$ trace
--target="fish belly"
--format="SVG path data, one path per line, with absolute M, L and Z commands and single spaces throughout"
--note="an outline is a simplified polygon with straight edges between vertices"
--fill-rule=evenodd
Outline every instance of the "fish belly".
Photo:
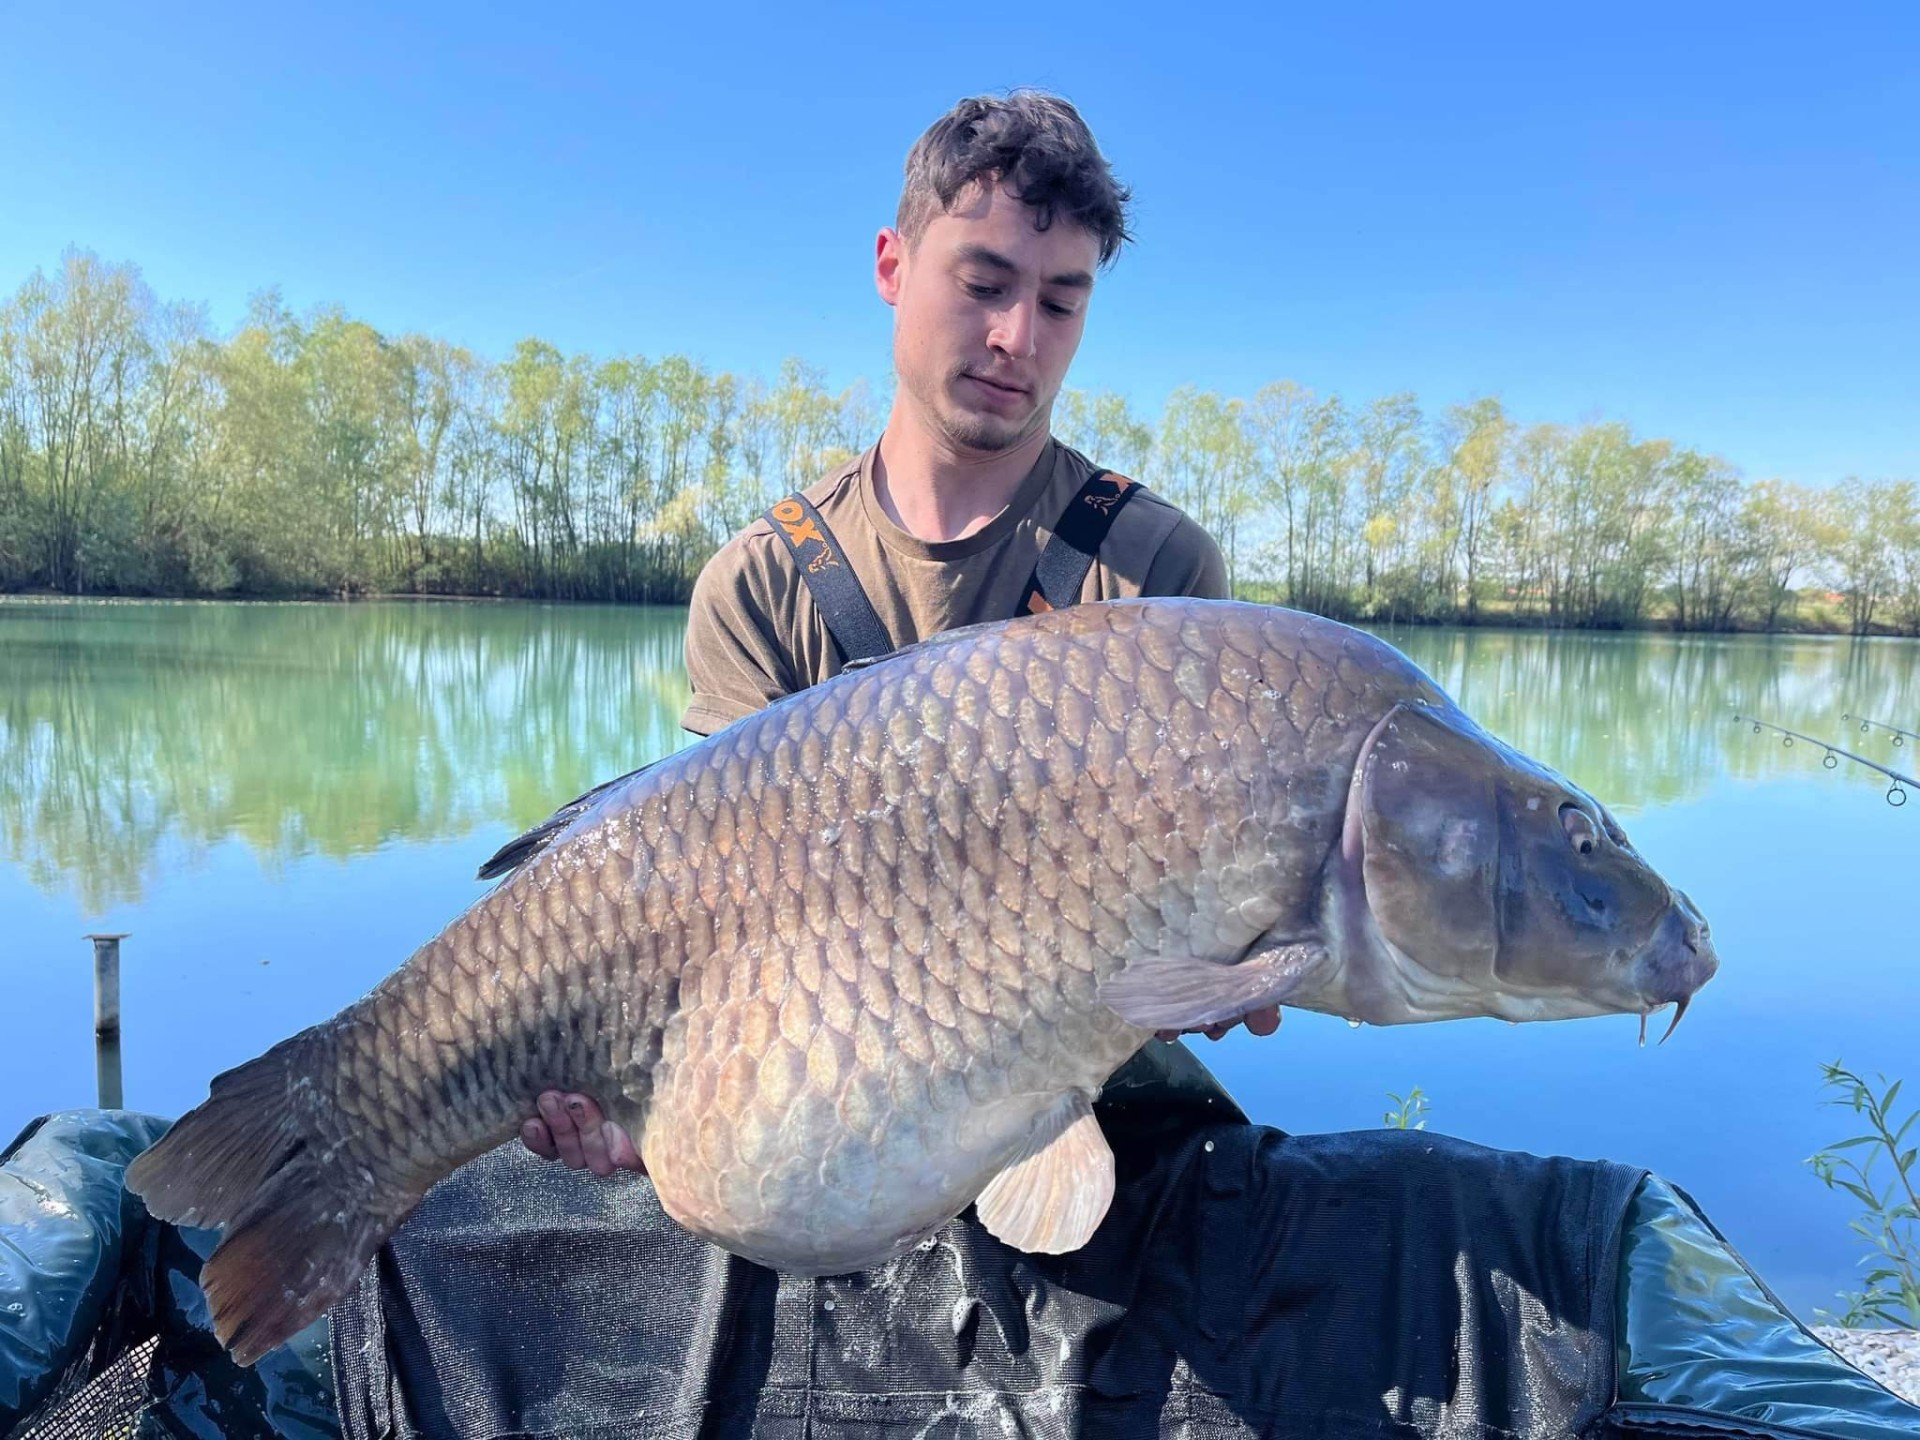
M 1090 1095 L 1148 1037 L 1099 1007 L 1046 1024 L 1029 1014 L 1021 1026 L 975 1014 L 951 1027 L 896 1007 L 886 1022 L 859 1003 L 836 1015 L 795 984 L 777 1007 L 754 991 L 694 1009 L 669 1028 L 640 1147 L 664 1210 L 687 1229 L 746 1258 L 792 1274 L 836 1274 L 871 1268 L 900 1253 L 964 1210 L 1025 1145 L 1039 1119 L 1075 1088 Z

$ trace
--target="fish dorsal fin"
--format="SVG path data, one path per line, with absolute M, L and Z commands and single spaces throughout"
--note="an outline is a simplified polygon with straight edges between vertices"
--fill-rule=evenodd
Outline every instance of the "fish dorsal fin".
M 1110 1207 L 1115 1185 L 1114 1158 L 1086 1095 L 1075 1091 L 1063 1097 L 1038 1118 L 1028 1143 L 1018 1157 L 990 1181 L 977 1199 L 977 1215 L 987 1230 L 1009 1246 L 1027 1253 L 1059 1254 L 1079 1249 L 1092 1237 Z
M 1128 1022 L 1141 1028 L 1185 1030 L 1238 1019 L 1252 1010 L 1284 1002 L 1328 955 L 1324 946 L 1311 940 L 1259 946 L 1235 964 L 1189 957 L 1145 957 L 1134 960 L 1098 987 L 1098 999 Z
M 660 763 L 656 761 L 600 784 L 561 807 L 549 817 L 500 848 L 479 868 L 476 878 L 482 880 L 494 879 L 509 873 L 538 855 L 557 836 L 607 792 Z

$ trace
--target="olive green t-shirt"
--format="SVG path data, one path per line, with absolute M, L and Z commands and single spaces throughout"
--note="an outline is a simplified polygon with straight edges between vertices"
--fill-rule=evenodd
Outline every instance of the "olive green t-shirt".
M 876 445 L 803 492 L 832 532 L 896 648 L 963 625 L 1014 616 L 1054 525 L 1097 466 L 1071 448 L 1050 439 L 1006 509 L 975 533 L 953 541 L 924 542 L 892 523 L 879 502 L 872 482 Z M 787 544 L 763 516 L 727 542 L 704 567 L 695 584 L 684 651 L 693 699 L 683 715 L 682 727 L 704 736 L 839 672 L 843 660 Z M 1229 596 L 1225 565 L 1218 546 L 1199 524 L 1144 486 L 1120 508 L 1080 591 L 1081 603 L 1146 595 Z

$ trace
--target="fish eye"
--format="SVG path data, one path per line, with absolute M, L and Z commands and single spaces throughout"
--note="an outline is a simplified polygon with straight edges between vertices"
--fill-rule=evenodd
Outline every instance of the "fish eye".
M 1598 834 L 1593 821 L 1582 808 L 1572 802 L 1566 802 L 1559 808 L 1559 815 L 1565 832 L 1572 846 L 1582 855 L 1590 855 L 1596 847 Z

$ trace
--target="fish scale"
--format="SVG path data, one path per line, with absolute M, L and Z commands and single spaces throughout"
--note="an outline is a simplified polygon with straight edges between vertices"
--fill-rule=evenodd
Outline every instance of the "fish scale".
M 213 1081 L 211 1096 L 129 1169 L 128 1184 L 163 1218 L 227 1227 L 202 1276 L 220 1338 L 249 1362 L 336 1301 L 428 1188 L 470 1158 L 512 1138 L 546 1089 L 586 1090 L 635 1140 L 665 1211 L 688 1229 L 750 1259 L 797 1274 L 839 1273 L 883 1264 L 974 1202 L 985 1225 L 1016 1247 L 1059 1251 L 1085 1243 L 1112 1194 L 1112 1160 L 1089 1107 L 1105 1079 L 1161 1027 L 1209 1024 L 1278 1001 L 1388 1022 L 1534 1007 L 1524 1018 L 1639 1008 L 1690 996 L 1705 925 L 1623 844 L 1613 857 L 1644 975 L 1629 985 L 1575 937 L 1573 964 L 1513 948 L 1509 921 L 1476 983 L 1435 988 L 1420 967 L 1424 905 L 1455 947 L 1472 944 L 1485 897 L 1436 860 L 1427 801 L 1374 753 L 1415 754 L 1422 780 L 1471 812 L 1448 833 L 1491 833 L 1480 810 L 1516 787 L 1570 797 L 1557 809 L 1527 808 L 1528 842 L 1551 849 L 1566 805 L 1598 805 L 1478 730 L 1399 652 L 1356 630 L 1274 607 L 1196 600 L 1112 601 L 956 631 L 809 689 L 576 802 L 515 846 L 512 872 L 358 1003 Z M 1545 849 L 1523 882 L 1538 891 L 1562 881 Z

